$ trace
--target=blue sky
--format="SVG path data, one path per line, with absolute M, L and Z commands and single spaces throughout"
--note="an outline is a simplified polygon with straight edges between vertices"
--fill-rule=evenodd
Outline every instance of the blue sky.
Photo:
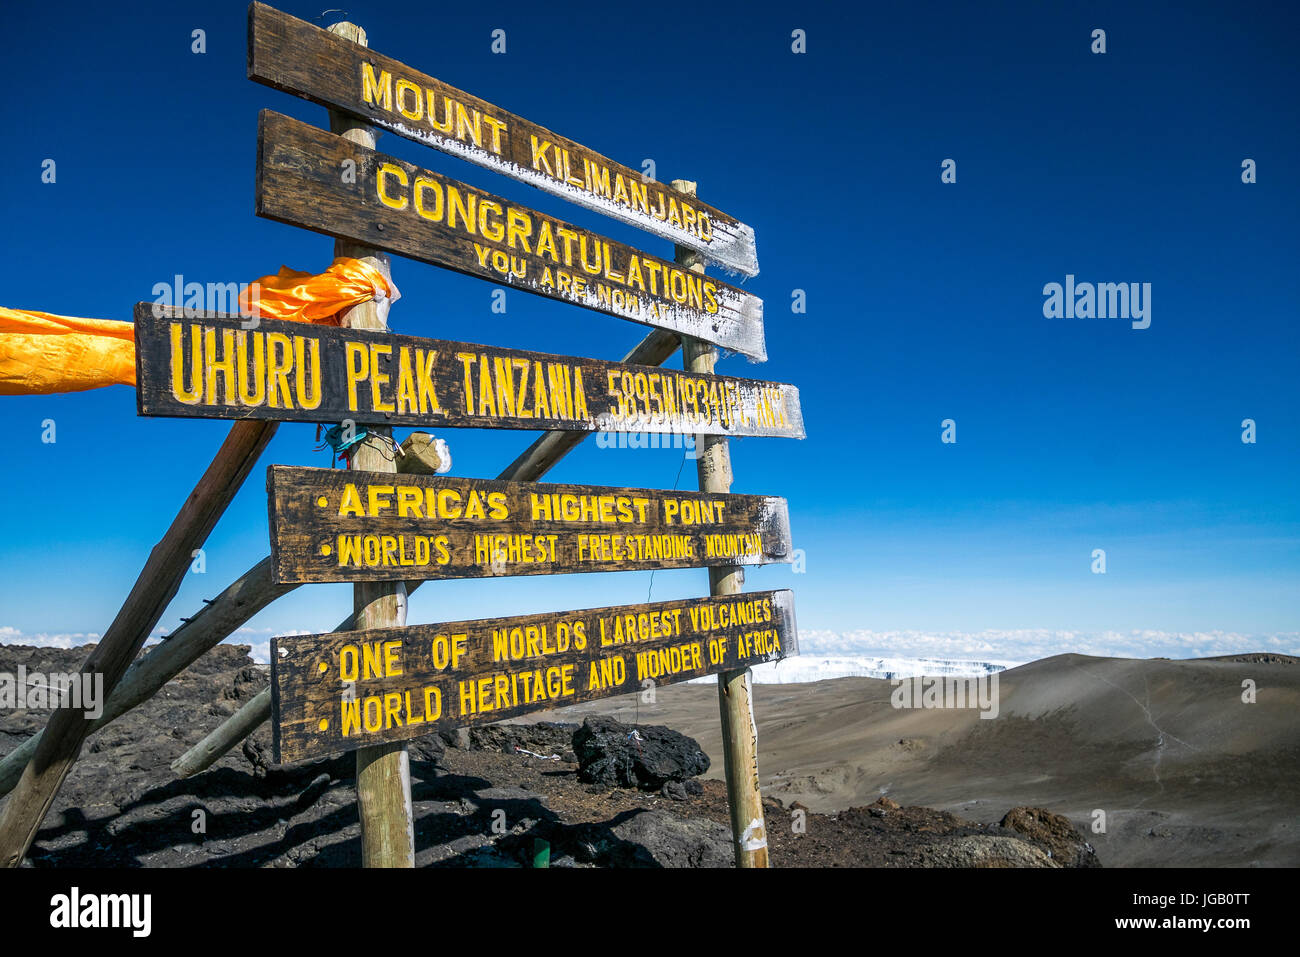
M 734 491 L 785 495 L 806 573 L 779 566 L 749 572 L 749 588 L 794 587 L 800 624 L 836 650 L 888 646 L 890 633 L 975 635 L 990 656 L 1016 657 L 1016 633 L 1048 634 L 1035 651 L 1113 648 L 1130 653 L 1219 653 L 1263 647 L 1300 654 L 1299 387 L 1297 383 L 1297 19 L 1281 4 L 903 4 L 848 8 L 819 4 L 697 4 L 679 21 L 661 10 L 575 1 L 558 8 L 510 3 L 453 7 L 349 2 L 375 48 L 635 167 L 652 157 L 660 179 L 697 179 L 702 199 L 756 227 L 761 274 L 743 284 L 766 301 L 767 364 L 727 357 L 720 370 L 799 385 L 809 438 L 733 440 Z M 325 110 L 245 79 L 246 6 L 243 2 L 113 5 L 49 2 L 10 10 L 0 198 L 9 226 L 0 237 L 0 305 L 121 320 L 176 273 L 201 282 L 249 281 L 281 266 L 320 271 L 331 261 L 331 239 L 253 216 L 257 111 L 267 107 L 325 127 Z M 228 427 L 218 421 L 137 419 L 132 389 L 116 387 L 75 395 L 2 399 L 7 436 L 0 557 L 0 635 L 16 640 L 101 633 Z M 395 331 L 614 359 L 645 334 L 642 326 L 512 291 L 505 317 L 490 312 L 492 284 L 395 257 Z M 412 598 L 411 621 L 430 621 L 681 597 L 708 587 L 703 570 L 428 583 Z M 160 626 L 166 632 L 268 552 L 265 494 L 260 466 L 208 541 L 205 574 L 190 574 Z M 391 134 L 380 149 L 668 257 L 666 242 Z M 694 465 L 674 450 L 600 449 L 590 440 L 550 474 L 554 481 L 653 487 L 694 486 Z M 1045 283 L 1078 281 L 1151 283 L 1151 327 L 1136 331 L 1126 321 L 1043 317 Z M 244 637 L 330 629 L 351 609 L 350 585 L 302 587 L 254 619 Z M 496 476 L 533 433 L 446 430 L 458 476 Z M 262 463 L 328 465 L 309 425 L 282 426 Z M 280 8 L 312 20 L 323 6 L 284 1 Z M 793 289 L 807 291 L 807 314 L 791 314 Z M 506 30 L 507 54 L 489 52 L 495 28 Z M 941 183 L 941 161 L 956 160 L 957 183 Z M 1243 418 L 1257 421 L 1257 443 L 1241 442 Z M 793 29 L 807 31 L 807 53 L 791 53 Z M 941 443 L 941 421 L 956 421 L 957 443 Z M 1106 30 L 1106 53 L 1090 53 L 1094 28 Z M 207 53 L 191 53 L 192 30 L 205 30 Z M 1241 182 L 1243 159 L 1257 162 L 1257 183 Z M 1106 550 L 1107 574 L 1091 573 L 1096 548 Z M 41 183 L 42 160 L 53 158 L 57 181 Z M 56 421 L 56 443 L 41 442 L 43 420 Z M 1216 634 L 1209 644 L 1171 639 Z

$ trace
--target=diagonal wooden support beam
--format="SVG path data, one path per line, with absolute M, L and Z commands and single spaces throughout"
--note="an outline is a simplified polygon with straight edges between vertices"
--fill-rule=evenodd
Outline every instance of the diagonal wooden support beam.
M 242 705 L 234 714 L 182 756 L 171 764 L 171 768 L 179 778 L 187 778 L 204 770 L 253 732 L 266 720 L 263 712 L 269 714 L 271 707 L 271 692 L 268 687 Z
M 82 673 L 102 674 L 105 696 L 112 693 L 176 593 L 192 561 L 193 552 L 200 547 L 240 487 L 277 428 L 274 423 L 243 421 L 234 424 L 217 454 L 184 503 L 163 539 L 156 545 L 117 616 L 82 667 Z M 78 757 L 92 722 L 82 711 L 63 706 L 54 711 L 31 758 L 0 814 L 0 866 L 19 867 L 34 837 L 54 801 L 65 778 Z
M 193 616 L 178 627 L 164 641 L 133 662 L 105 702 L 102 715 L 90 724 L 89 733 L 93 733 L 150 698 L 170 680 L 279 597 L 298 586 L 273 584 L 268 556 L 251 568 Z M 30 737 L 0 760 L 0 797 L 14 788 L 45 733 L 41 731 Z

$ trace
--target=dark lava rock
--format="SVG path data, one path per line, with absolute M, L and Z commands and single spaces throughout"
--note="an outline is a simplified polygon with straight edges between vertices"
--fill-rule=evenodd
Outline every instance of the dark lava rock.
M 461 728 L 449 729 L 438 732 L 438 735 L 444 746 L 460 750 L 470 750 L 472 746 L 468 728 L 462 727 Z
M 664 810 L 648 810 L 631 816 L 611 828 L 611 832 L 618 840 L 641 847 L 659 867 L 725 868 L 734 866 L 734 855 L 731 849 L 729 828 L 716 822 L 701 818 L 684 819 Z
M 634 787 L 647 790 L 660 790 L 667 782 L 684 782 L 707 771 L 711 762 L 695 740 L 663 726 L 629 726 L 608 717 L 590 716 L 572 736 L 573 749 L 579 764 L 579 779 L 584 782 L 612 787 Z
M 552 848 L 569 850 L 576 865 L 620 868 L 733 867 L 729 827 L 706 818 L 683 818 L 662 809 L 640 809 L 621 813 L 608 822 L 580 824 L 555 837 Z
M 408 741 L 408 752 L 412 761 L 421 761 L 438 762 L 445 753 L 445 741 L 438 735 L 429 735 Z
M 254 775 L 258 777 L 265 777 L 270 763 L 270 754 L 269 750 L 258 736 L 251 735 L 242 742 L 241 751 L 252 767 Z
M 1038 808 L 1021 806 L 1011 809 L 1000 822 L 1000 826 L 1020 833 L 1046 847 L 1051 853 L 1051 857 L 1062 866 L 1088 868 L 1101 866 L 1093 848 L 1083 837 L 1071 822 L 1063 816 Z
M 901 807 L 895 802 L 885 796 L 881 796 L 871 805 L 867 807 L 868 812 L 874 817 L 883 819 L 887 815 L 889 811 L 897 810 Z
M 533 724 L 496 724 L 469 728 L 469 749 L 492 751 L 508 754 L 516 754 L 520 748 L 546 758 L 555 754 L 563 761 L 576 762 L 572 747 L 574 733 L 578 726 L 570 723 L 537 722 Z

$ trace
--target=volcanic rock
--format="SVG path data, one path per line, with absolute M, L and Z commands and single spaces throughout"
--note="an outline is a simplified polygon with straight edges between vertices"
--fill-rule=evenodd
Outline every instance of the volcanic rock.
M 1009 811 L 1000 822 L 1000 826 L 1020 833 L 1048 847 L 1054 860 L 1064 867 L 1101 867 L 1094 849 L 1080 834 L 1073 824 L 1063 816 L 1040 808 L 1028 807 L 1016 807 Z
M 663 726 L 628 726 L 610 717 L 589 716 L 572 736 L 573 751 L 579 763 L 578 779 L 587 783 L 616 787 L 660 790 L 667 782 L 683 782 L 706 772 L 710 766 L 710 760 L 695 740 Z

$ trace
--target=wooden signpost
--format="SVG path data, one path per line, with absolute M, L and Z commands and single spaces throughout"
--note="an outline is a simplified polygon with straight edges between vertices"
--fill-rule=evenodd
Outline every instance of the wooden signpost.
M 409 756 L 405 742 L 388 742 L 359 748 L 354 752 L 362 866 L 408 868 L 415 866 L 414 819 L 410 781 Z M 407 594 L 402 582 L 357 582 L 353 588 L 354 618 L 359 628 L 402 626 L 406 623 Z M 396 472 L 396 456 L 390 453 L 391 429 L 374 427 L 355 448 L 348 460 L 349 470 Z M 371 300 L 354 306 L 341 315 L 342 326 L 353 329 L 387 330 L 386 310 L 381 311 L 377 303 Z M 375 131 L 345 115 L 330 112 L 330 129 L 348 141 L 367 148 L 375 145 Z M 390 276 L 389 258 L 376 248 L 336 238 L 334 256 L 357 257 Z M 364 48 L 367 36 L 359 26 L 347 22 L 331 25 L 330 31 L 346 41 Z
M 792 561 L 786 500 L 775 497 L 515 482 L 422 475 L 395 475 L 326 469 L 271 466 L 268 473 L 273 579 L 279 583 L 465 578 L 766 564 Z
M 271 643 L 273 743 L 276 762 L 301 760 L 381 742 L 410 739 L 445 729 L 488 723 L 523 714 L 659 687 L 798 654 L 792 592 L 784 590 L 738 595 L 405 627 L 278 638 Z
M 718 693 L 724 766 L 736 866 L 742 868 L 764 868 L 768 866 L 767 836 L 757 758 L 757 731 L 748 668 L 721 672 L 718 677 Z M 729 493 L 732 481 L 729 438 L 714 435 L 700 437 L 696 461 L 698 484 L 701 491 Z M 684 367 L 699 373 L 713 373 L 718 351 L 702 340 L 682 337 Z M 738 567 L 712 567 L 708 570 L 711 595 L 726 596 L 743 593 L 744 568 Z M 699 256 L 688 249 L 677 247 L 676 260 L 692 270 L 702 272 L 704 268 Z M 673 184 L 689 194 L 694 192 L 696 183 L 680 180 Z
M 761 300 L 746 291 L 558 219 L 265 109 L 260 117 L 256 211 L 260 216 L 371 246 L 618 317 L 688 335 L 759 360 L 766 359 Z
M 798 389 L 784 384 L 377 332 L 266 320 L 249 330 L 237 319 L 211 315 L 186 318 L 177 310 L 159 310 L 151 303 L 139 303 L 135 312 L 138 412 L 145 415 L 391 425 L 706 434 L 803 438 L 804 430 Z
M 364 31 L 352 23 L 334 24 L 327 32 L 255 2 L 250 9 L 249 77 L 331 107 L 330 133 L 265 110 L 258 125 L 257 214 L 336 237 L 335 256 L 357 257 L 388 273 L 387 251 L 648 325 L 653 330 L 621 363 L 395 335 L 373 301 L 346 309 L 337 328 L 136 307 L 138 407 L 141 414 L 238 419 L 229 440 L 195 490 L 85 669 L 103 672 L 111 692 L 176 589 L 193 545 L 200 545 L 279 421 L 351 422 L 367 429 L 344 470 L 271 467 L 267 475 L 272 554 L 249 602 L 264 606 L 287 584 L 353 582 L 354 616 L 339 633 L 276 639 L 270 704 L 277 761 L 354 750 L 363 865 L 414 866 L 414 836 L 407 740 L 437 728 L 463 726 L 717 673 L 727 786 L 737 866 L 766 867 L 766 845 L 748 667 L 798 652 L 792 597 L 788 591 L 742 593 L 744 566 L 793 560 L 786 500 L 732 493 L 728 436 L 804 437 L 798 390 L 792 386 L 714 375 L 718 348 L 765 359 L 761 299 L 704 273 L 705 259 L 751 276 L 758 271 L 752 229 L 695 198 L 694 183 L 659 184 L 570 140 L 367 49 Z M 406 588 L 433 579 L 696 567 L 710 569 L 710 598 L 406 627 Z M 592 431 L 691 432 L 699 437 L 699 492 L 536 483 L 558 458 Z M 369 123 L 491 168 L 678 242 L 675 261 L 665 260 L 376 151 Z M 392 425 L 549 429 L 495 480 L 399 473 L 390 433 Z M 46 728 L 0 814 L 0 864 L 18 867 L 90 728 L 88 718 L 59 709 Z M 118 697 L 157 687 L 174 656 L 163 655 Z M 239 581 L 222 596 L 225 619 L 246 620 Z M 661 369 L 682 337 L 685 371 Z M 252 728 L 264 713 L 246 706 L 240 728 Z
M 753 277 L 758 271 L 753 229 L 699 201 L 559 135 L 373 50 L 350 44 L 306 22 L 256 2 L 250 7 L 248 73 L 251 79 L 364 119 L 369 123 L 515 178 L 693 249 L 724 268 Z

